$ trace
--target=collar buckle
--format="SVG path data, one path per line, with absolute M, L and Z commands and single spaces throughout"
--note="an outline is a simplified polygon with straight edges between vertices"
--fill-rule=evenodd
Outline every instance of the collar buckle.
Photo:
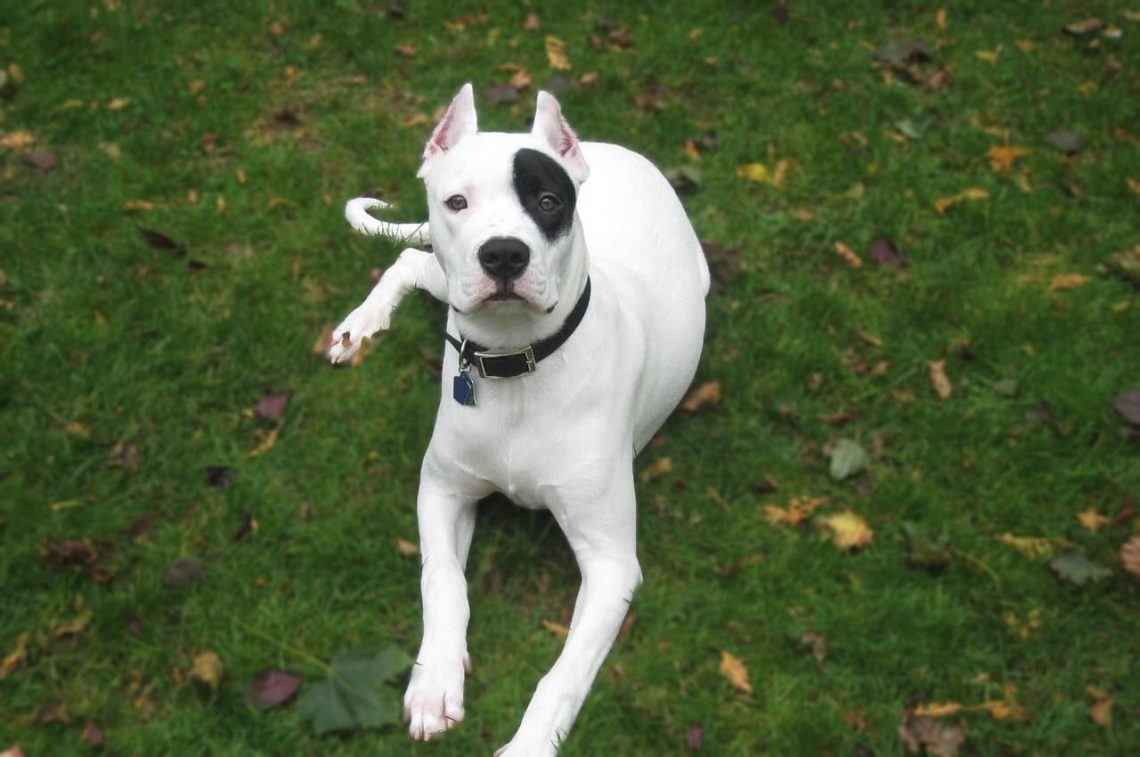
M 506 378 L 529 374 L 536 371 L 537 363 L 532 344 L 520 350 L 506 353 L 494 353 L 476 352 L 472 353 L 473 362 L 482 378 Z

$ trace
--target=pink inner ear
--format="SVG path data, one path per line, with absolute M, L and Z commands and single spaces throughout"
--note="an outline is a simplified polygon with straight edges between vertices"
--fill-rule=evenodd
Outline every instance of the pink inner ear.
M 453 124 L 455 117 L 454 108 L 449 108 L 444 117 L 434 131 L 425 148 L 424 156 L 425 158 L 438 152 L 445 152 L 452 146 L 447 140 L 448 133 Z

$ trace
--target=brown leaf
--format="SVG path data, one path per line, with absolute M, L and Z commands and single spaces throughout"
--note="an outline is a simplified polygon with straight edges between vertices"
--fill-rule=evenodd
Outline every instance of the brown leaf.
M 1052 280 L 1049 286 L 1049 291 L 1060 291 L 1079 287 L 1087 283 L 1090 279 L 1089 277 L 1081 274 L 1073 273 L 1056 275 Z
M 138 451 L 135 445 L 129 442 L 123 441 L 119 441 L 112 449 L 108 458 L 108 466 L 122 469 L 132 473 L 138 471 L 140 462 Z
M 906 710 L 898 731 L 900 739 L 911 753 L 917 754 L 925 747 L 927 755 L 942 757 L 953 757 L 957 755 L 965 739 L 966 727 L 964 721 L 951 725 L 942 723 L 935 718 L 918 715 Z
M 810 648 L 812 655 L 818 663 L 822 664 L 826 661 L 827 644 L 824 636 L 814 631 L 807 631 L 801 637 L 801 643 Z
M 1088 530 L 1094 532 L 1098 531 L 1107 524 L 1108 520 L 1105 516 L 1101 515 L 1096 509 L 1091 507 L 1086 510 L 1079 512 L 1077 517 L 1081 525 Z
M 496 84 L 486 87 L 483 93 L 483 97 L 486 102 L 493 105 L 500 104 L 510 104 L 516 102 L 519 98 L 519 89 L 511 84 Z
M 896 246 L 889 238 L 883 237 L 878 237 L 871 241 L 869 254 L 872 260 L 879 264 L 889 268 L 900 268 L 906 266 L 906 260 Z
M 703 408 L 718 405 L 721 399 L 720 382 L 715 380 L 703 383 L 689 392 L 681 404 L 682 409 L 690 413 L 694 413 Z
M 1117 396 L 1114 400 L 1114 407 L 1125 420 L 1131 424 L 1140 426 L 1140 391 L 1134 391 Z
M 250 695 L 254 703 L 264 709 L 275 707 L 287 701 L 295 695 L 300 688 L 302 681 L 301 677 L 284 670 L 273 668 L 261 672 L 252 679 L 250 685 Z
M 31 151 L 23 154 L 22 159 L 27 163 L 41 172 L 47 172 L 53 170 L 58 167 L 58 159 L 54 153 L 46 151 Z
M 988 198 L 988 192 L 981 188 L 969 188 L 964 190 L 956 195 L 937 199 L 934 206 L 938 214 L 943 214 L 951 207 L 963 201 L 976 201 Z
M 1088 710 L 1090 717 L 1098 726 L 1107 727 L 1110 725 L 1112 708 L 1113 703 L 1111 695 L 1107 692 L 1096 687 L 1090 686 L 1086 689 L 1094 700 L 1093 704 L 1089 706 Z
M 27 657 L 29 641 L 29 633 L 23 632 L 17 637 L 15 649 L 4 658 L 0 665 L 0 680 L 3 680 L 23 664 Z
M 260 399 L 254 407 L 254 411 L 257 416 L 261 418 L 273 420 L 280 419 L 291 397 L 292 391 L 284 391 L 268 395 Z
M 99 725 L 94 720 L 88 719 L 85 723 L 79 737 L 80 742 L 88 745 L 92 751 L 101 751 L 105 746 L 105 737 L 103 732 Z
M 562 40 L 556 37 L 548 35 L 545 39 L 545 47 L 547 57 L 550 67 L 556 70 L 565 71 L 571 70 L 572 66 L 566 52 L 566 43 Z
M 565 625 L 551 621 L 543 620 L 541 622 L 542 627 L 554 635 L 564 638 L 568 636 L 569 630 Z
M 1030 154 L 1028 149 L 1013 145 L 991 146 L 987 153 L 992 169 L 997 172 L 1008 172 L 1012 170 L 1017 160 Z
M 816 497 L 818 498 L 792 496 L 789 506 L 785 508 L 769 505 L 764 506 L 765 516 L 768 522 L 773 525 L 783 525 L 796 526 L 808 519 L 822 505 L 827 502 L 827 497 Z
M 531 12 L 525 18 L 522 25 L 523 31 L 536 32 L 541 29 L 541 22 L 538 14 Z
M 641 473 L 640 480 L 645 483 L 668 473 L 672 471 L 674 467 L 673 461 L 668 457 L 662 457 L 649 464 Z
M 848 267 L 854 269 L 858 269 L 862 267 L 863 263 L 862 259 L 849 247 L 841 241 L 835 242 L 835 249 Z
M 266 453 L 275 447 L 279 436 L 280 426 L 276 426 L 268 431 L 268 433 L 261 434 L 261 429 L 255 430 L 255 438 L 260 434 L 261 440 L 258 445 L 247 453 L 247 457 L 252 458 L 256 458 Z
M 176 257 L 181 257 L 185 255 L 187 251 L 183 245 L 175 241 L 168 236 L 160 232 L 139 227 L 138 230 L 143 239 L 150 247 L 174 253 Z
M 722 656 L 719 668 L 719 672 L 727 679 L 733 687 L 746 693 L 752 693 L 752 687 L 749 681 L 747 669 L 742 661 L 727 651 L 722 651 Z
M 950 398 L 952 391 L 952 385 L 945 372 L 945 361 L 940 360 L 938 361 L 929 361 L 928 364 L 929 377 L 932 387 L 939 399 L 944 401 Z
M 1070 36 L 1083 36 L 1099 30 L 1103 27 L 1103 23 L 1098 17 L 1090 17 L 1080 21 L 1071 23 L 1063 27 L 1063 31 Z
M 198 582 L 204 579 L 206 574 L 206 567 L 200 559 L 195 557 L 187 557 L 179 560 L 172 565 L 165 574 L 164 581 L 167 587 L 175 588 Z
M 413 57 L 418 53 L 419 49 L 418 45 L 407 43 L 402 44 L 398 44 L 394 46 L 394 50 L 399 54 L 405 57 Z
M 1123 569 L 1136 577 L 1140 577 L 1140 533 L 1133 536 L 1123 544 L 1120 550 L 1120 559 Z
M 421 551 L 418 545 L 412 542 L 397 537 L 394 541 L 397 553 L 404 557 L 411 558 L 420 556 Z
M 701 245 L 706 257 L 710 274 L 712 291 L 716 293 L 723 292 L 725 288 L 739 277 L 744 269 L 739 247 L 724 245 L 708 240 L 701 240 Z

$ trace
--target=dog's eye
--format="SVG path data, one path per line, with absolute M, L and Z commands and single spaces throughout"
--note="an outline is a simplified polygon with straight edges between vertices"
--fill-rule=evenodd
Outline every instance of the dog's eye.
M 562 204 L 559 198 L 555 195 L 551 193 L 543 193 L 538 200 L 538 207 L 545 212 L 552 212 L 558 209 Z
M 465 197 L 457 194 L 448 198 L 445 203 L 450 210 L 455 211 L 460 211 L 467 208 L 467 201 Z

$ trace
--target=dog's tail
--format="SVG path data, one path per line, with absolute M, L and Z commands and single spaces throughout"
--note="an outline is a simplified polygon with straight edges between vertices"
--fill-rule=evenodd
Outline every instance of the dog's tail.
M 408 244 L 418 246 L 426 246 L 431 244 L 428 223 L 391 223 L 379 220 L 367 212 L 370 208 L 387 208 L 388 204 L 380 200 L 372 198 L 360 197 L 347 201 L 345 208 L 345 218 L 355 230 L 366 235 L 378 235 L 402 241 Z

